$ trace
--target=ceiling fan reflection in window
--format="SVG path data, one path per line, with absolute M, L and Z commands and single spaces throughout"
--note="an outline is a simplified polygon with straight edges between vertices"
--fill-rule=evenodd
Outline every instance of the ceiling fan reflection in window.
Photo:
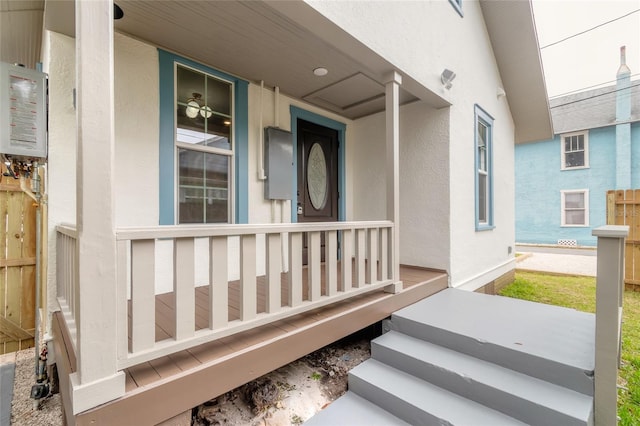
M 185 113 L 187 117 L 194 119 L 199 115 L 206 119 L 210 118 L 212 114 L 212 109 L 207 105 L 201 106 L 202 100 L 202 95 L 196 92 L 192 92 L 192 97 L 188 99 L 187 104 L 185 108 Z

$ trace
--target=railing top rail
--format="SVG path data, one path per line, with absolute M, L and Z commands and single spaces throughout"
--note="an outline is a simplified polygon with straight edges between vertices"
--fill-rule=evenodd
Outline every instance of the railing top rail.
M 352 229 L 389 228 L 393 226 L 393 221 L 351 221 L 349 222 L 332 222 L 298 223 L 260 224 L 239 224 L 203 225 L 170 225 L 150 227 L 120 228 L 116 231 L 116 240 L 129 240 L 200 237 L 223 236 L 232 236 L 256 234 L 325 231 Z
M 68 236 L 73 238 L 77 238 L 77 230 L 75 226 L 76 225 L 63 224 L 61 224 L 56 226 L 56 231 L 60 233 Z

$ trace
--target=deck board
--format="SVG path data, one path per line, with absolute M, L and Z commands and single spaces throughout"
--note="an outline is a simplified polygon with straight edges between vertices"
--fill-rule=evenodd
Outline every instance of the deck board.
M 75 416 L 77 424 L 123 424 L 133 422 L 161 422 L 262 375 L 358 330 L 383 319 L 396 310 L 418 301 L 447 287 L 447 275 L 442 272 L 413 267 L 401 266 L 400 275 L 405 290 L 395 295 L 379 290 L 287 318 L 126 369 L 126 396 Z M 173 294 L 167 293 L 156 297 L 156 340 L 173 336 Z M 196 326 L 208 327 L 208 285 L 196 289 Z M 229 284 L 230 301 L 229 320 L 238 319 L 237 297 L 238 293 L 237 281 Z M 258 279 L 259 309 L 265 308 L 264 276 Z M 283 273 L 281 292 L 283 306 L 287 301 L 287 276 Z M 306 281 L 307 275 L 304 271 L 303 276 Z

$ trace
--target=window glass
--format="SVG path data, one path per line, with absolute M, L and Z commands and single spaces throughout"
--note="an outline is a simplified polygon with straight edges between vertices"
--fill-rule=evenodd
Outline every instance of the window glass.
M 224 223 L 229 221 L 230 215 L 229 193 L 231 188 L 230 171 L 233 156 L 232 133 L 232 84 L 178 64 L 176 70 L 176 142 L 178 154 L 178 174 L 179 200 L 178 211 L 179 223 Z
M 585 189 L 580 191 L 562 191 L 562 210 L 563 208 L 562 217 L 562 226 L 588 226 L 588 193 Z
M 493 118 L 486 113 L 483 109 L 476 105 L 475 116 L 475 159 L 476 169 L 475 173 L 476 191 L 475 197 L 476 205 L 476 230 L 493 229 L 493 214 L 492 185 L 493 181 L 492 170 L 492 132 Z
M 585 136 L 585 132 L 580 134 L 564 135 L 563 154 L 563 168 L 586 167 L 587 165 L 587 145 Z
M 208 153 L 192 150 L 179 148 L 179 217 L 180 223 L 223 223 L 228 221 L 228 203 L 229 171 L 229 156 Z

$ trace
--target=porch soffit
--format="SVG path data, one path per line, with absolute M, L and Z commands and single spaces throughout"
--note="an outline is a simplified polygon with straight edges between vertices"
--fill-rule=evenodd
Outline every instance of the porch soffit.
M 20 63 L 33 70 L 40 59 L 42 32 L 42 24 L 44 5 L 44 0 L 0 0 L 0 61 L 10 63 Z
M 352 120 L 384 110 L 384 79 L 393 67 L 369 49 L 354 40 L 347 46 L 337 47 L 330 38 L 343 31 L 328 21 L 301 1 L 283 2 L 198 1 L 188 2 L 136 0 L 118 0 L 117 4 L 124 10 L 124 18 L 114 22 L 114 30 L 253 82 L 263 81 L 267 87 L 279 86 L 281 93 L 312 103 Z M 45 11 L 45 28 L 74 37 L 75 31 L 74 2 L 70 0 L 54 1 L 48 0 Z M 401 90 L 400 103 L 407 103 L 422 99 L 439 108 L 449 104 L 425 89 L 420 94 L 415 85 L 406 84 Z M 325 20 L 322 31 L 308 26 L 309 13 L 315 13 L 314 20 Z M 297 15 L 282 13 L 282 9 L 306 11 L 305 19 L 298 19 Z M 329 70 L 328 76 L 316 77 L 312 70 L 321 66 Z

